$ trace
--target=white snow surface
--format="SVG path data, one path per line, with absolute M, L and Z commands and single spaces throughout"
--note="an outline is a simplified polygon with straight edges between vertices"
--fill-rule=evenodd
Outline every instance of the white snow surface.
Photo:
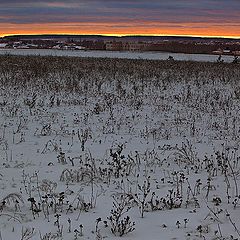
M 62 56 L 83 57 L 106 58 L 117 58 L 138 59 L 161 60 L 166 60 L 169 56 L 173 56 L 175 60 L 188 61 L 216 62 L 218 57 L 217 55 L 197 54 L 172 53 L 164 52 L 129 52 L 107 51 L 95 51 L 91 50 L 87 51 L 65 50 L 43 49 L 0 49 L 0 54 L 26 55 L 54 56 Z M 233 62 L 233 56 L 222 55 L 222 60 L 225 62 Z
M 0 43 L 0 48 L 4 48 L 8 45 L 6 43 Z
M 193 81 L 148 81 L 141 93 L 143 81 L 133 81 L 124 79 L 119 87 L 119 82 L 105 80 L 101 87 L 101 93 L 95 84 L 86 92 L 82 94 L 65 92 L 61 90 L 54 94 L 47 91 L 33 91 L 31 87 L 20 89 L 1 86 L 0 95 L 0 240 L 48 240 L 52 239 L 65 240 L 121 240 L 185 240 L 222 240 L 239 239 L 240 217 L 239 191 L 240 173 L 239 159 L 240 153 L 239 137 L 240 125 L 240 101 L 235 82 L 222 82 L 220 78 L 207 82 Z M 120 218 L 130 215 L 130 220 L 135 222 L 136 230 L 121 237 L 115 236 L 111 231 L 109 218 L 114 201 L 113 196 L 119 200 L 128 199 L 126 207 L 131 209 Z M 18 50 L 14 53 L 55 54 L 81 54 L 90 55 L 94 52 L 75 52 Z M 142 190 L 147 190 L 143 217 L 141 217 L 141 201 L 144 197 Z M 95 52 L 99 56 L 103 54 L 139 56 L 139 54 Z M 81 223 L 83 227 L 83 235 L 74 233 L 75 228 L 79 231 Z M 9 72 L 4 72 L 3 79 L 7 79 Z M 30 203 L 31 197 L 36 201 L 36 205 Z M 63 81 L 61 73 L 56 81 Z M 93 200 L 93 208 L 86 207 Z M 56 214 L 60 214 L 59 227 Z M 41 212 L 33 214 L 33 209 Z M 97 226 L 97 218 L 102 218 Z M 72 223 L 69 229 L 69 219 Z M 61 191 L 64 196 L 61 200 Z M 117 168 L 119 162 L 121 169 Z M 106 227 L 104 221 L 108 221 Z

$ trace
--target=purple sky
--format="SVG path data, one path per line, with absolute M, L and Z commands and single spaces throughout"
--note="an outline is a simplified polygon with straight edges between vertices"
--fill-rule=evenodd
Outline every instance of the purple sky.
M 38 0 L 25 0 L 21 1 L 13 0 L 4 1 L 0 0 L 0 35 L 22 33 L 74 33 L 78 34 L 82 33 L 115 34 L 165 34 L 210 35 L 235 36 L 240 36 L 240 0 L 171 0 L 165 1 L 150 0 L 146 1 L 140 0 L 133 1 L 127 0 L 82 0 L 78 1 L 74 0 L 66 1 Z

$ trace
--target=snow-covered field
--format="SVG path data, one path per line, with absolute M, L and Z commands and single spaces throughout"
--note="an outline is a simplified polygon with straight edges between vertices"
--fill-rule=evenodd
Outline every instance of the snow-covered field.
M 198 54 L 192 54 L 174 53 L 152 52 L 133 52 L 99 51 L 82 51 L 60 50 L 54 50 L 34 49 L 0 49 L 0 55 L 5 54 L 21 55 L 25 55 L 56 56 L 89 57 L 106 58 L 104 57 L 111 58 L 117 58 L 138 59 L 161 60 L 166 60 L 169 56 L 173 56 L 175 60 L 191 61 L 195 61 L 216 62 L 218 57 L 218 56 L 214 55 Z M 225 62 L 233 62 L 233 56 L 229 56 L 223 55 L 221 59 Z
M 240 128 L 240 69 L 238 65 L 221 63 L 179 62 L 139 60 L 54 57 L 0 56 L 0 227 L 0 240 L 38 240 L 61 239 L 67 240 L 88 239 L 164 240 L 173 239 L 222 239 L 240 239 L 240 234 L 240 164 L 240 140 L 239 136 Z

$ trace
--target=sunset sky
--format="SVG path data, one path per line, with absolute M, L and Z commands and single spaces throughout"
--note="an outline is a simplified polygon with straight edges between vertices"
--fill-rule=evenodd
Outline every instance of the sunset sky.
M 48 34 L 52 33 L 57 34 L 97 34 L 120 35 L 138 35 L 142 34 L 149 35 L 180 35 L 203 36 L 240 37 L 240 0 L 134 0 L 68 0 L 70 1 L 36 0 L 0 0 L 0 36 L 15 34 Z

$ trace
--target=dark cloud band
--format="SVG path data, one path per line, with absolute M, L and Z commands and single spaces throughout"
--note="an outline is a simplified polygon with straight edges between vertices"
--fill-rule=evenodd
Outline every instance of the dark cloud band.
M 111 24 L 111 27 L 129 26 L 129 22 L 136 26 L 146 23 L 152 23 L 156 28 L 163 25 L 171 27 L 175 26 L 180 28 L 184 27 L 184 23 L 201 24 L 199 23 L 216 25 L 221 24 L 228 26 L 237 26 L 240 22 L 240 5 L 239 0 L 172 0 L 168 1 L 150 0 L 100 0 L 71 0 L 67 1 L 59 0 L 42 0 L 38 1 L 32 0 L 25 0 L 21 1 L 15 0 L 0 0 L 0 24 L 28 24 L 51 23 L 76 23 L 80 24 L 91 23 L 94 27 L 94 23 L 106 23 Z

